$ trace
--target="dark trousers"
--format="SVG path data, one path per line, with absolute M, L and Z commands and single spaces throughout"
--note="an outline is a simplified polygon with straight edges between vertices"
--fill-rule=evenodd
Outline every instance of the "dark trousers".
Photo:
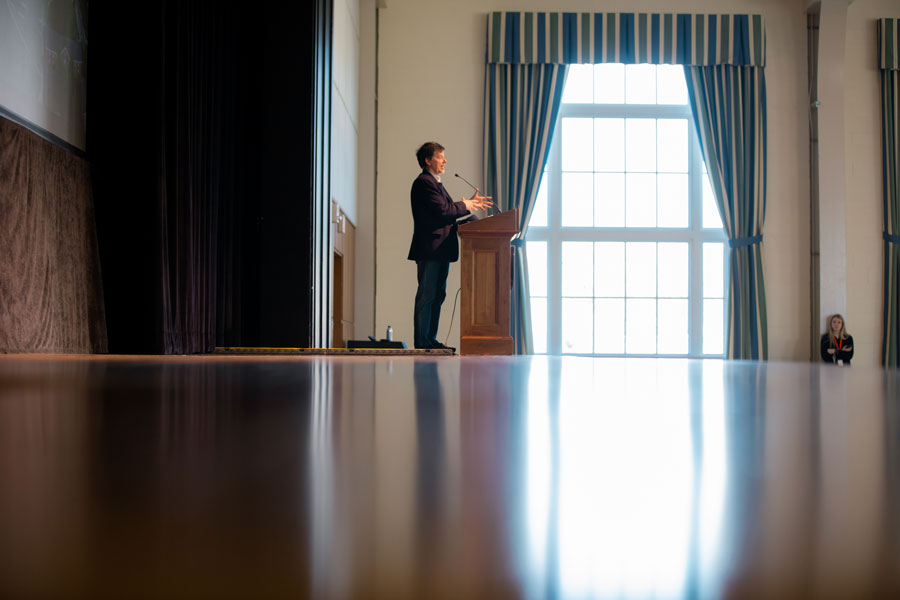
M 414 314 L 414 347 L 419 348 L 426 348 L 436 343 L 441 309 L 442 304 L 446 297 L 446 283 L 449 271 L 449 261 L 431 260 L 416 260 L 418 287 L 415 299 Z

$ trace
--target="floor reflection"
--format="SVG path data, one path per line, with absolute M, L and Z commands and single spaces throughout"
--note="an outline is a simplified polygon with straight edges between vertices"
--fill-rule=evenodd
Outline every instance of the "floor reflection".
M 691 405 L 685 370 L 660 361 L 632 365 L 626 361 L 577 361 L 534 364 L 529 399 L 528 496 L 532 570 L 546 573 L 536 588 L 543 593 L 555 591 L 567 597 L 678 597 L 687 594 L 693 523 L 694 458 L 691 431 Z
M 209 359 L 53 359 L 33 357 L 0 360 L 0 597 L 121 597 L 196 596 L 350 598 L 566 598 L 875 597 L 900 593 L 900 373 L 746 362 L 558 357 Z
M 443 536 L 440 531 L 444 523 L 447 472 L 446 457 L 446 441 L 443 398 L 436 361 L 421 361 L 414 364 L 414 382 L 417 444 L 416 463 L 416 485 L 417 553 L 426 564 L 433 561 L 437 544 Z
M 88 382 L 103 374 L 104 366 L 73 362 L 57 366 L 41 362 L 16 362 L 0 363 L 0 533 L 0 597 L 49 596 L 57 585 L 77 585 L 83 573 L 91 569 L 91 560 L 81 552 L 88 544 L 90 529 L 85 517 L 90 509 L 90 443 L 97 426 L 94 409 L 88 389 Z
M 885 505 L 886 511 L 885 525 L 878 544 L 882 551 L 880 569 L 887 572 L 900 569 L 900 510 L 895 509 L 900 506 L 900 378 L 887 378 L 883 380 L 884 392 L 882 399 L 885 418 L 883 422 L 884 466 L 884 477 L 886 481 Z M 876 434 L 873 439 L 879 440 Z

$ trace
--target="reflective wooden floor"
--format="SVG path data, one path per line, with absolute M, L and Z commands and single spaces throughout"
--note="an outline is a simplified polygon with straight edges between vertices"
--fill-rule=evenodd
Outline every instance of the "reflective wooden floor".
M 369 598 L 821 598 L 900 597 L 900 373 L 822 365 L 679 360 L 558 358 L 242 358 L 2 357 L 0 361 L 0 598 L 270 597 Z

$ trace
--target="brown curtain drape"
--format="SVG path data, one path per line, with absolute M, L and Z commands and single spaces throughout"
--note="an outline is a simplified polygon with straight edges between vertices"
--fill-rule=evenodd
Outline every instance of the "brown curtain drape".
M 87 161 L 46 140 L 17 124 L 0 117 L 0 353 L 90 353 L 107 352 L 107 337 L 95 219 L 90 183 L 90 169 Z

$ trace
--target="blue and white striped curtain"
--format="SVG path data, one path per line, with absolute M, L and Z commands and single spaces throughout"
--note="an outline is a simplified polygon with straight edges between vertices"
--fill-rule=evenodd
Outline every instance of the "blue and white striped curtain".
M 720 94 L 713 90 L 709 101 L 697 100 L 698 94 L 692 90 L 692 111 L 701 134 L 708 132 L 703 154 L 709 166 L 719 209 L 732 243 L 728 351 L 728 357 L 762 359 L 767 357 L 765 294 L 761 245 L 765 206 L 765 92 L 764 73 L 766 43 L 764 18 L 759 15 L 701 15 L 695 14 L 492 12 L 488 17 L 485 122 L 485 181 L 500 210 L 520 209 L 520 239 L 524 237 L 551 138 L 539 138 L 535 147 L 520 146 L 536 127 L 551 134 L 557 115 L 563 77 L 554 80 L 559 88 L 546 113 L 521 116 L 524 104 L 538 106 L 541 86 L 512 85 L 512 67 L 522 67 L 614 62 L 618 63 L 683 64 L 695 86 L 707 78 L 715 89 L 715 77 L 705 78 L 704 72 L 731 72 L 730 79 L 722 75 Z M 523 252 L 517 252 L 512 309 L 513 333 L 518 353 L 531 352 L 527 273 Z M 521 74 L 518 81 L 537 76 Z M 736 80 L 740 94 L 734 96 Z M 711 172 L 716 168 L 718 184 Z
M 727 358 L 763 360 L 767 358 L 767 324 L 762 245 L 766 198 L 766 91 L 763 67 L 718 65 L 684 67 L 692 110 L 720 215 L 728 238 L 730 263 L 726 347 Z
M 728 15 L 621 13 L 558 13 L 496 12 L 489 15 L 487 50 L 487 63 L 528 64 L 555 64 L 640 63 L 703 66 L 719 64 L 765 66 L 765 25 L 762 15 Z
M 882 365 L 888 368 L 897 368 L 900 364 L 900 42 L 900 19 L 880 19 L 877 23 L 879 66 L 881 70 L 882 99 L 883 181 L 883 213 L 884 265 Z
M 558 64 L 488 64 L 486 68 L 485 135 L 485 178 L 487 194 L 497 199 L 497 206 L 503 211 L 518 208 L 520 234 L 513 241 L 514 278 L 511 301 L 511 331 L 517 354 L 529 354 L 533 352 L 531 329 L 530 299 L 528 291 L 526 256 L 522 244 L 531 215 L 558 115 L 567 66 Z

